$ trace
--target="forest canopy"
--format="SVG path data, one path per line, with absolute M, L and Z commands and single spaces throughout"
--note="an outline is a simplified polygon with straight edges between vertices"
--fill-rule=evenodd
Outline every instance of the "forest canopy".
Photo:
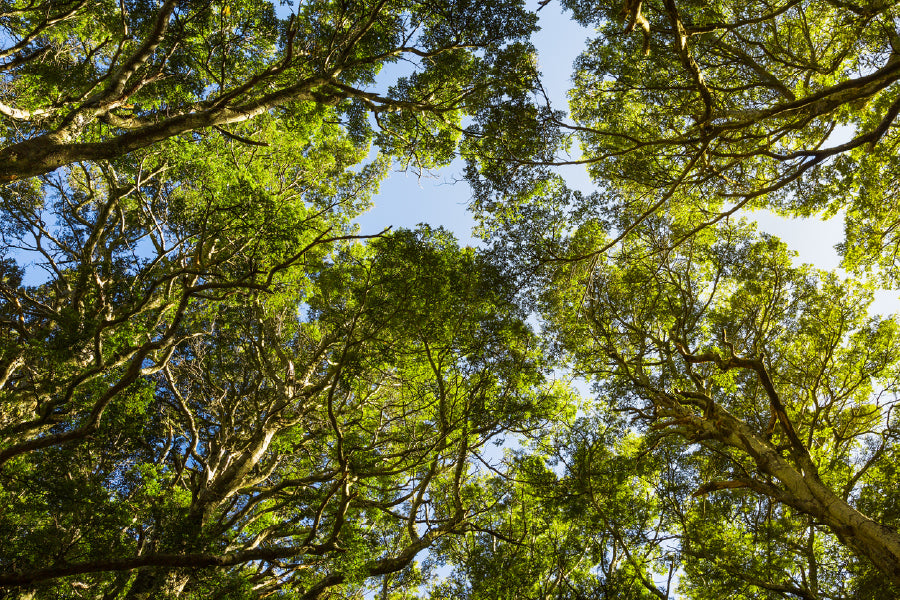
M 0 3 L 0 598 L 276 598 L 583 599 L 891 599 L 900 596 L 900 318 L 870 310 L 874 289 L 900 283 L 900 3 L 888 0 L 636 1 L 370 0 L 278 2 L 15 0 Z M 357 223 L 393 170 L 433 171 L 461 158 L 481 242 L 473 249 L 440 226 L 362 231 Z M 843 218 L 846 235 L 837 242 L 845 272 L 830 272 L 799 263 L 787 242 L 757 231 L 748 212 L 762 207 L 788 217 Z M 531 38 L 550 9 L 594 31 L 572 68 L 568 106 L 554 106 L 543 81 L 547 66 Z M 563 176 L 573 164 L 585 167 L 593 189 L 579 189 Z

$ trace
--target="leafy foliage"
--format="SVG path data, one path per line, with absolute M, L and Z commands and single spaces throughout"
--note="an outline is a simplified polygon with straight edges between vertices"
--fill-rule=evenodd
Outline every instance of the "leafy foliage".
M 525 39 L 534 30 L 535 18 L 517 2 L 341 2 L 302 2 L 290 8 L 261 0 L 203 3 L 168 0 L 158 5 L 142 1 L 98 2 L 53 0 L 0 7 L 0 26 L 3 30 L 4 87 L 0 94 L 3 146 L 0 150 L 0 181 L 8 182 L 42 174 L 77 161 L 111 160 L 171 138 L 214 129 L 252 144 L 271 143 L 244 137 L 227 127 L 268 115 L 286 122 L 302 121 L 310 103 L 333 108 L 359 139 L 373 136 L 366 114 L 379 123 L 381 148 L 421 168 L 448 162 L 459 134 L 461 116 L 478 112 L 489 91 L 510 78 L 528 77 L 532 49 Z M 374 85 L 383 67 L 402 61 L 412 65 L 410 75 L 399 77 L 385 94 L 382 90 L 391 82 Z
M 844 216 L 847 233 L 842 249 L 847 266 L 858 271 L 875 270 L 888 282 L 897 283 L 897 188 L 896 145 L 900 43 L 897 33 L 897 5 L 893 2 L 784 1 L 772 2 L 699 2 L 680 0 L 607 2 L 567 0 L 561 3 L 580 24 L 598 31 L 575 63 L 574 86 L 570 93 L 571 122 L 540 96 L 508 111 L 508 116 L 476 123 L 484 146 L 472 156 L 470 179 L 476 180 L 478 204 L 504 226 L 509 203 L 533 203 L 542 183 L 554 178 L 553 164 L 584 164 L 602 191 L 599 200 L 615 212 L 624 232 L 649 217 L 688 210 L 694 213 L 694 231 L 708 227 L 744 208 L 769 208 L 786 216 Z M 580 154 L 570 154 L 574 144 L 580 145 Z
M 895 598 L 900 592 L 900 506 L 896 500 L 900 329 L 896 316 L 869 315 L 872 285 L 897 279 L 896 141 L 898 50 L 896 2 L 790 1 L 774 2 L 562 2 L 575 19 L 599 32 L 576 62 L 570 121 L 546 100 L 530 35 L 537 15 L 512 1 L 231 3 L 28 1 L 0 3 L 0 120 L 0 239 L 0 596 L 31 598 L 557 598 Z M 429 227 L 360 236 L 355 224 L 392 164 L 419 171 L 444 165 L 464 155 L 486 251 L 460 247 L 448 231 Z M 789 215 L 845 214 L 844 264 L 876 277 L 858 281 L 796 265 L 786 246 L 732 216 L 760 206 Z M 561 163 L 585 164 L 598 189 L 576 193 L 555 169 Z M 592 386 L 592 400 L 574 392 L 573 380 Z
M 630 236 L 620 251 L 585 267 L 580 262 L 557 272 L 557 285 L 548 287 L 543 304 L 563 345 L 572 353 L 579 370 L 594 381 L 601 399 L 627 415 L 646 441 L 648 453 L 665 456 L 683 481 L 665 493 L 669 532 L 676 533 L 685 571 L 680 588 L 688 597 L 711 598 L 739 588 L 754 598 L 776 593 L 813 597 L 890 597 L 896 593 L 897 524 L 877 503 L 861 506 L 857 499 L 871 496 L 870 485 L 878 489 L 878 465 L 889 465 L 897 438 L 895 408 L 898 371 L 898 325 L 895 319 L 867 316 L 870 296 L 865 288 L 830 275 L 792 266 L 784 245 L 769 237 L 757 237 L 744 225 L 730 224 L 694 237 L 673 251 L 663 223 Z M 572 237 L 572 245 L 595 243 L 596 232 L 588 228 Z M 882 573 L 881 583 L 873 587 L 869 571 L 875 565 Z

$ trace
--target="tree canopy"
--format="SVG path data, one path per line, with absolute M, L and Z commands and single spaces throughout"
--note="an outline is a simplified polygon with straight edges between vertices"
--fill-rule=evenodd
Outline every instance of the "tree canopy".
M 897 142 L 900 4 L 881 0 L 540 2 L 532 8 L 511 0 L 235 2 L 20 0 L 0 3 L 0 240 L 0 598 L 296 598 L 563 599 L 604 598 L 889 599 L 900 595 L 900 414 L 900 319 L 869 310 L 874 287 L 900 282 Z M 463 158 L 483 245 L 464 248 L 442 227 L 360 232 L 358 224 L 392 167 L 425 172 Z M 757 207 L 792 216 L 842 216 L 844 274 L 798 264 L 789 247 L 742 218 Z M 574 64 L 568 114 L 548 101 L 531 35 L 551 8 L 596 31 Z M 557 167 L 584 164 L 595 189 L 575 191 Z
M 525 42 L 537 20 L 517 2 L 302 2 L 294 7 L 279 7 L 268 1 L 206 3 L 172 0 L 163 3 L 62 1 L 9 3 L 0 10 L 4 35 L 4 87 L 0 110 L 4 118 L 3 146 L 0 150 L 0 181 L 7 182 L 42 174 L 78 161 L 110 160 L 180 135 L 214 129 L 231 136 L 228 127 L 268 114 L 288 123 L 300 119 L 310 104 L 336 108 L 356 136 L 372 134 L 367 114 L 375 115 L 386 147 L 426 166 L 448 159 L 463 115 L 474 113 L 502 87 L 518 88 L 528 76 L 530 46 Z M 411 76 L 399 78 L 386 92 L 372 86 L 383 66 L 408 60 L 418 67 Z
M 648 227 L 630 237 L 619 252 L 577 273 L 559 272 L 568 284 L 549 288 L 545 303 L 563 344 L 570 348 L 580 370 L 593 379 L 601 399 L 643 433 L 646 454 L 662 453 L 680 480 L 665 491 L 678 517 L 665 528 L 677 536 L 690 578 L 683 585 L 695 597 L 718 597 L 744 584 L 802 597 L 888 597 L 898 582 L 898 534 L 892 499 L 881 491 L 897 445 L 896 387 L 900 373 L 897 319 L 867 315 L 870 295 L 865 288 L 804 267 L 793 267 L 782 243 L 772 238 L 755 236 L 744 226 L 724 225 L 670 251 L 657 232 Z M 572 295 L 586 295 L 580 315 L 556 307 L 572 303 Z M 766 554 L 748 561 L 748 552 Z M 586 232 L 573 243 L 587 243 Z
M 484 123 L 483 164 L 472 172 L 488 188 L 478 194 L 479 203 L 501 215 L 510 203 L 534 203 L 533 194 L 545 196 L 543 188 L 534 184 L 555 176 L 549 165 L 567 162 L 585 165 L 603 193 L 599 201 L 608 205 L 623 232 L 651 215 L 690 211 L 693 227 L 685 236 L 747 208 L 768 208 L 789 216 L 844 215 L 847 236 L 841 249 L 847 266 L 856 271 L 872 270 L 891 286 L 897 282 L 900 215 L 893 200 L 898 192 L 897 133 L 900 44 L 897 29 L 897 2 L 798 1 L 704 2 L 667 0 L 624 2 L 562 1 L 576 21 L 597 31 L 574 65 L 570 121 L 540 98 L 530 103 L 534 116 L 512 108 Z M 558 154 L 580 146 L 574 157 Z

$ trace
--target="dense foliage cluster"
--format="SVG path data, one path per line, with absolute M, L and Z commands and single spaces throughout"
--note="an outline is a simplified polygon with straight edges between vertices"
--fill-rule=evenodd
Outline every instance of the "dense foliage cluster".
M 900 4 L 889 0 L 623 0 L 562 0 L 560 8 L 597 32 L 575 64 L 569 114 L 548 101 L 530 37 L 548 0 L 529 8 L 516 0 L 165 1 L 6 0 L 0 8 L 0 598 L 167 598 L 696 599 L 888 599 L 900 596 L 900 319 L 869 311 L 874 286 L 900 282 Z M 463 248 L 442 228 L 360 233 L 356 224 L 392 166 L 422 171 L 441 167 L 462 156 L 485 248 Z M 840 247 L 850 278 L 796 264 L 788 247 L 740 218 L 748 208 L 768 208 L 789 216 L 843 216 L 847 235 Z M 557 167 L 585 164 L 596 190 L 571 190 Z

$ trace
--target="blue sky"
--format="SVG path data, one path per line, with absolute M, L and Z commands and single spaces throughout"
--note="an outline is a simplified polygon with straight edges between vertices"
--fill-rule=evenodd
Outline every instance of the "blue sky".
M 373 209 L 358 219 L 363 234 L 378 231 L 388 226 L 412 228 L 421 223 L 444 227 L 453 231 L 462 245 L 480 245 L 470 233 L 475 222 L 466 208 L 471 194 L 468 185 L 462 180 L 463 162 L 458 160 L 449 166 L 437 172 L 418 177 L 413 173 L 394 172 L 382 185 Z M 533 40 L 539 52 L 539 63 L 545 86 L 554 105 L 561 108 L 567 106 L 566 93 L 569 88 L 573 62 L 582 49 L 591 31 L 578 25 L 562 12 L 559 4 L 551 3 L 539 12 L 541 30 Z M 564 171 L 572 186 L 579 187 L 590 185 L 585 170 L 579 167 Z M 538 3 L 531 1 L 528 7 L 535 8 Z

